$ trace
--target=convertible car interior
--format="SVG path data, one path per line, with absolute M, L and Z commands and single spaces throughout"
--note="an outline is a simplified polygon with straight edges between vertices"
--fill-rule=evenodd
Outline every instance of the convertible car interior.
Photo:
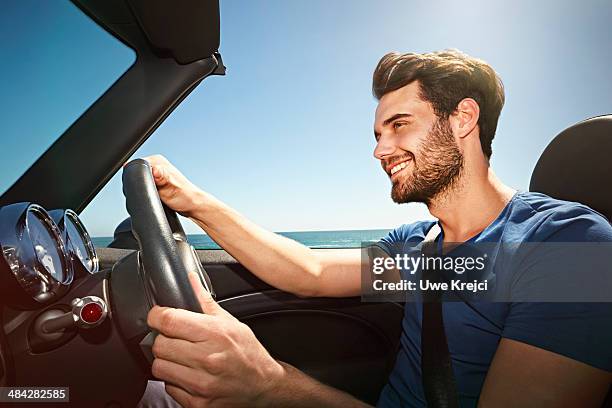
M 0 386 L 69 387 L 70 407 L 133 407 L 139 401 L 151 376 L 151 346 L 154 336 L 146 324 L 147 311 L 155 304 L 201 311 L 187 280 L 187 271 L 198 271 L 203 282 L 224 308 L 251 327 L 270 354 L 329 384 L 374 405 L 394 363 L 400 335 L 403 304 L 362 302 L 360 298 L 299 298 L 266 285 L 223 250 L 195 250 L 190 246 L 176 214 L 161 205 L 147 162 L 133 159 L 123 169 L 123 188 L 130 220 L 117 229 L 121 238 L 110 248 L 95 248 L 78 215 L 178 104 L 209 75 L 224 75 L 225 69 L 219 50 L 219 6 L 217 0 L 171 2 L 143 0 L 72 0 L 80 10 L 138 54 L 135 62 L 0 198 L 0 321 Z M 545 150 L 533 173 L 530 188 L 560 198 L 583 202 L 612 219 L 612 194 L 606 186 L 611 183 L 612 115 L 586 119 L 559 134 Z M 97 151 L 86 160 L 64 160 L 68 157 L 78 157 L 85 151 Z

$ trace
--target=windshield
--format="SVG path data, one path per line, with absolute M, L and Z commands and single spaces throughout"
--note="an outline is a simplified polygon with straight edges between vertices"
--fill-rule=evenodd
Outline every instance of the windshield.
M 101 28 L 68 0 L 43 1 L 37 0 L 4 0 L 0 17 L 0 35 L 2 51 L 0 112 L 2 112 L 2 137 L 3 147 L 0 151 L 0 160 L 2 167 L 0 174 L 0 192 L 5 192 L 40 155 L 98 98 L 124 73 L 135 60 L 135 53 Z

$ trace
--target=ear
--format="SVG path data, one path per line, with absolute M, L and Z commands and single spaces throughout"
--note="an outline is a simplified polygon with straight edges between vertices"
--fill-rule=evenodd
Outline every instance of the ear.
M 470 134 L 474 130 L 478 123 L 479 117 L 479 112 L 480 112 L 478 103 L 473 98 L 465 98 L 459 102 L 455 111 L 449 117 L 450 124 L 454 134 L 456 137 L 463 138 Z

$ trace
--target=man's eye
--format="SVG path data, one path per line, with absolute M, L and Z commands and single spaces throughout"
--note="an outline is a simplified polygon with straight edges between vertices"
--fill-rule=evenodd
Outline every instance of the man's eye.
M 405 122 L 394 122 L 393 127 L 395 129 L 397 129 L 405 125 Z

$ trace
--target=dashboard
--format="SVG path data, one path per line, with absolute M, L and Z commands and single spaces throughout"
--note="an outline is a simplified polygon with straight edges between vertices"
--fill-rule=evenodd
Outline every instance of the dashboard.
M 69 406 L 82 407 L 135 406 L 143 393 L 150 373 L 150 365 L 139 342 L 147 334 L 146 315 L 148 311 L 139 266 L 139 257 L 136 251 L 114 265 L 115 275 L 108 267 L 100 270 L 98 258 L 89 234 L 76 213 L 68 209 L 48 210 L 34 203 L 23 202 L 0 207 L 0 336 L 0 387 L 60 387 L 69 389 Z M 123 308 L 115 308 L 111 318 L 110 306 L 113 302 Z M 115 277 L 113 295 L 109 290 L 113 276 Z
M 98 273 L 99 268 L 97 255 L 91 239 L 86 229 L 76 213 L 69 209 L 59 209 L 48 211 L 36 204 L 24 202 L 0 207 L 0 245 L 2 252 L 0 259 L 0 292 L 3 304 L 17 308 L 34 309 L 53 301 L 68 291 L 75 277 Z

